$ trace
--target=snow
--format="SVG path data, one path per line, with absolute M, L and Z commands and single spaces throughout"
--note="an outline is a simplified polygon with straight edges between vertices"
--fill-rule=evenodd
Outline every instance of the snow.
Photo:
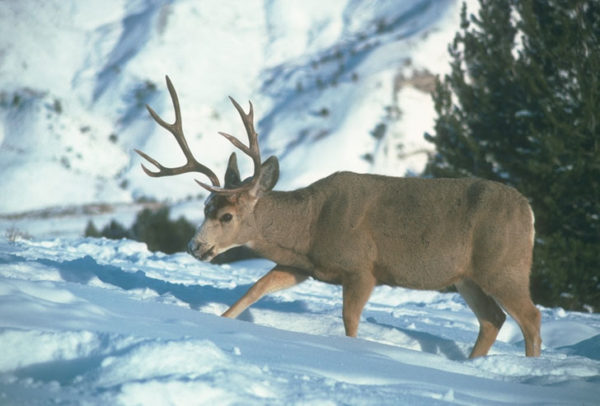
M 219 266 L 199 262 L 185 254 L 168 255 L 148 252 L 144 244 L 127 240 L 72 239 L 0 241 L 0 378 L 0 399 L 3 404 L 135 404 L 154 405 L 177 404 L 477 404 L 595 404 L 600 393 L 600 315 L 541 308 L 543 348 L 541 358 L 525 358 L 519 327 L 509 318 L 488 356 L 472 360 L 465 359 L 477 335 L 477 320 L 457 294 L 378 287 L 364 310 L 358 339 L 344 337 L 341 315 L 341 288 L 310 280 L 294 288 L 265 297 L 234 321 L 218 316 L 273 264 L 263 259 Z
M 401 175 L 420 173 L 424 166 L 425 152 L 434 148 L 423 140 L 423 133 L 433 126 L 433 104 L 429 93 L 416 94 L 411 84 L 396 88 L 397 76 L 409 77 L 423 71 L 444 75 L 449 69 L 446 47 L 458 27 L 460 0 L 391 0 L 372 2 L 350 0 L 289 2 L 252 0 L 211 2 L 111 0 L 103 3 L 57 0 L 43 1 L 3 2 L 0 13 L 0 79 L 0 210 L 0 214 L 12 214 L 58 206 L 103 203 L 130 203 L 144 197 L 177 202 L 202 193 L 188 176 L 149 180 L 139 167 L 140 159 L 132 150 L 138 148 L 167 165 L 180 165 L 183 157 L 172 137 L 152 121 L 143 105 L 149 104 L 168 121 L 174 117 L 163 75 L 170 75 L 181 99 L 183 121 L 189 144 L 203 162 L 221 175 L 232 147 L 216 133 L 223 130 L 241 136 L 242 126 L 227 98 L 229 94 L 242 102 L 253 100 L 263 156 L 276 154 L 281 161 L 280 189 L 296 188 L 340 169 Z M 375 140 L 371 133 L 381 122 L 389 125 L 382 141 Z M 250 161 L 241 159 L 242 170 L 248 173 Z M 399 110 L 401 114 L 390 118 L 389 110 Z M 476 0 L 469 0 L 470 11 L 475 8 Z

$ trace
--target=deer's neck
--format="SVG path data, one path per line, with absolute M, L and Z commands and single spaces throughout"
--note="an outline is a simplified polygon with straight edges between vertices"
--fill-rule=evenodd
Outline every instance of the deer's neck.
M 256 238 L 251 242 L 250 246 L 265 257 L 279 264 L 292 267 L 306 271 L 312 270 L 313 266 L 309 258 L 309 253 L 312 242 L 312 230 L 317 217 L 315 213 L 319 208 L 318 197 L 306 188 L 289 192 L 269 192 L 258 201 L 254 210 L 257 232 Z

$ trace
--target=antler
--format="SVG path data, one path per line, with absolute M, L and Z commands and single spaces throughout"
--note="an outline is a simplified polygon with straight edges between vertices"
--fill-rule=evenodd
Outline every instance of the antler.
M 154 177 L 170 176 L 190 172 L 199 172 L 205 174 L 210 180 L 213 186 L 220 187 L 219 179 L 212 170 L 197 161 L 191 152 L 188 145 L 183 132 L 180 108 L 178 97 L 170 78 L 166 76 L 167 85 L 171 98 L 175 112 L 175 121 L 172 125 L 166 122 L 150 107 L 145 105 L 154 120 L 162 127 L 172 133 L 184 154 L 187 160 L 187 164 L 174 168 L 165 167 L 142 151 L 135 149 L 137 153 L 158 168 L 159 170 L 155 172 L 151 171 L 142 164 L 142 168 L 147 175 Z
M 150 114 L 158 124 L 173 134 L 184 154 L 187 160 L 187 164 L 174 168 L 165 167 L 143 152 L 136 149 L 136 152 L 159 169 L 155 172 L 149 170 L 142 163 L 142 168 L 147 175 L 154 177 L 170 176 L 190 172 L 199 172 L 204 174 L 211 180 L 212 186 L 196 180 L 200 186 L 211 192 L 219 194 L 235 194 L 252 189 L 258 181 L 261 169 L 261 159 L 258 141 L 258 135 L 254 128 L 253 107 L 251 101 L 249 112 L 245 113 L 243 109 L 233 98 L 229 97 L 240 116 L 246 130 L 249 142 L 248 147 L 234 136 L 223 132 L 219 133 L 252 159 L 254 166 L 254 174 L 251 181 L 244 183 L 236 188 L 229 189 L 221 188 L 219 180 L 213 171 L 196 160 L 190 150 L 183 133 L 180 107 L 176 92 L 168 76 L 166 76 L 167 85 L 175 111 L 175 122 L 171 124 L 165 122 L 153 109 L 146 105 Z
M 237 138 L 225 132 L 218 132 L 239 149 L 252 159 L 254 167 L 254 173 L 251 181 L 244 183 L 238 187 L 229 189 L 217 187 L 213 187 L 196 180 L 199 185 L 212 192 L 222 194 L 233 194 L 238 193 L 252 189 L 259 179 L 261 168 L 261 160 L 260 151 L 258 143 L 258 135 L 254 129 L 253 106 L 249 101 L 249 112 L 246 114 L 241 106 L 231 96 L 229 98 L 239 114 L 245 127 L 249 142 L 248 147 Z

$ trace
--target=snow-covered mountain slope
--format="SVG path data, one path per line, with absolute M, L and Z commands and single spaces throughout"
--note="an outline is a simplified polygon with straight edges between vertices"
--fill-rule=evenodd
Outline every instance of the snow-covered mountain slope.
M 171 136 L 152 122 L 143 105 L 149 103 L 169 121 L 173 115 L 163 76 L 169 74 L 181 98 L 184 126 L 191 147 L 202 161 L 221 174 L 232 147 L 216 133 L 220 130 L 243 136 L 240 122 L 226 96 L 231 95 L 241 101 L 253 100 L 264 157 L 274 153 L 281 158 L 282 176 L 279 187 L 285 189 L 297 187 L 340 169 L 396 174 L 419 173 L 432 146 L 423 141 L 423 132 L 432 126 L 433 110 L 429 93 L 433 74 L 448 71 L 446 46 L 458 27 L 459 0 L 392 0 L 373 2 L 350 0 L 292 2 L 264 0 L 202 2 L 179 0 L 109 0 L 101 2 L 23 0 L 0 4 L 0 213 L 13 213 L 53 206 L 103 202 L 128 202 L 143 197 L 178 200 L 201 193 L 189 176 L 167 179 L 148 179 L 141 171 L 133 149 L 140 148 L 166 165 L 178 165 L 183 158 Z
M 250 284 L 272 266 L 262 259 L 229 266 L 203 264 L 184 254 L 170 256 L 148 252 L 142 243 L 93 239 L 59 240 L 0 242 L 0 405 L 62 404 L 67 405 L 182 405 L 227 404 L 394 405 L 408 404 L 427 405 L 595 405 L 600 395 L 600 315 L 542 308 L 543 355 L 538 359 L 524 358 L 522 336 L 513 320 L 508 319 L 489 355 L 472 361 L 465 358 L 477 335 L 477 320 L 457 294 L 377 287 L 364 312 L 357 340 L 343 337 L 340 288 L 310 280 L 294 288 L 266 297 L 234 321 L 217 316 L 243 294 Z

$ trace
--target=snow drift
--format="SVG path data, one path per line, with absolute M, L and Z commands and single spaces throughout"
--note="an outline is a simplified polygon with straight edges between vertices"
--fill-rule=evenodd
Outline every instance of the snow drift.
M 377 288 L 364 312 L 358 339 L 343 337 L 340 288 L 310 280 L 295 288 L 266 297 L 241 316 L 241 320 L 222 319 L 218 316 L 273 264 L 260 259 L 230 266 L 205 265 L 184 254 L 168 255 L 148 252 L 142 243 L 91 239 L 63 240 L 0 242 L 0 369 L 0 398 L 3 404 L 247 404 L 491 404 L 595 404 L 600 393 L 600 316 L 543 308 L 542 333 L 544 344 L 541 358 L 524 358 L 522 336 L 513 320 L 507 320 L 489 356 L 473 360 L 465 359 L 477 335 L 477 320 L 458 295 L 383 287 Z

